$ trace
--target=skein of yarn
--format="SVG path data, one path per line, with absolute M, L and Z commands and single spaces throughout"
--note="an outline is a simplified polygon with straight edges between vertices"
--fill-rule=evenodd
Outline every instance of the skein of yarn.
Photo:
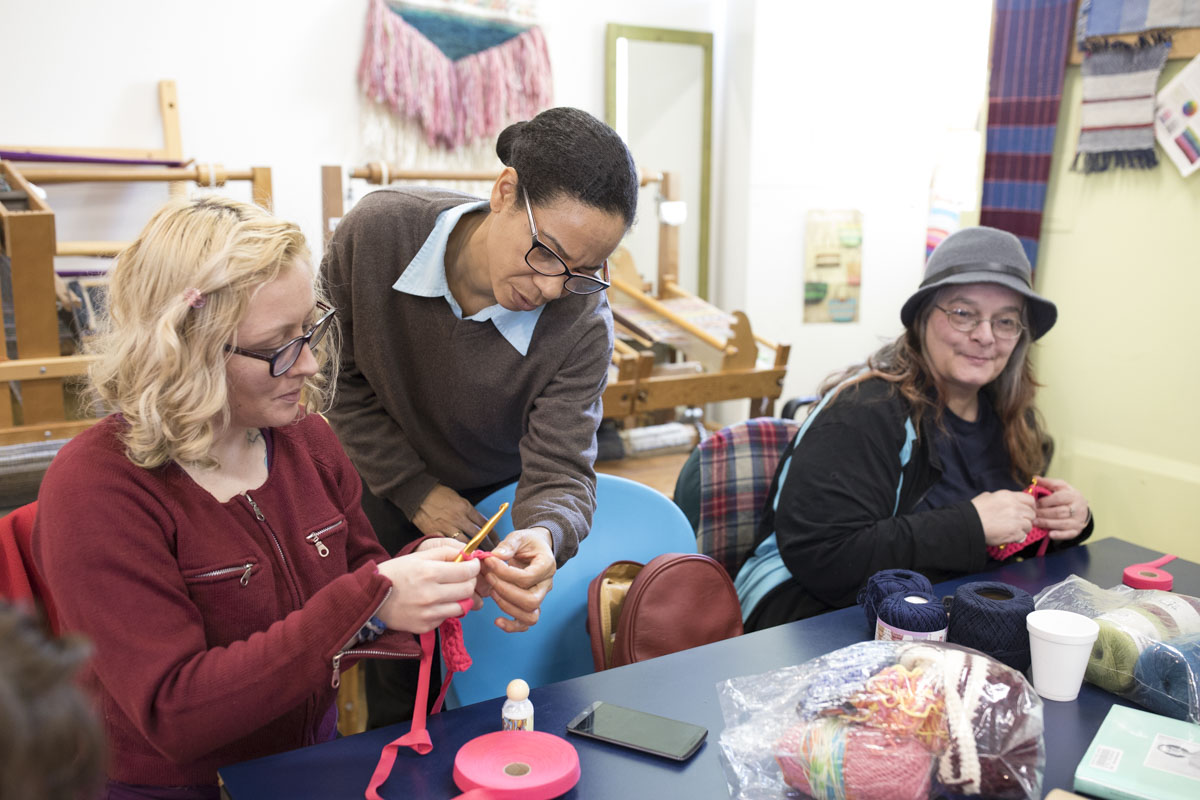
M 902 569 L 886 569 L 873 574 L 856 598 L 863 607 L 869 627 L 874 631 L 878 615 L 878 605 L 890 595 L 898 592 L 921 593 L 932 593 L 932 584 L 924 575 L 910 570 Z
M 914 641 L 919 640 L 946 641 L 948 617 L 940 598 L 928 592 L 910 592 L 894 592 L 878 604 L 875 639 L 883 641 L 894 640 Z
M 1119 694 L 1128 691 L 1134 683 L 1134 668 L 1142 652 L 1153 640 L 1105 619 L 1095 618 L 1100 629 L 1085 672 L 1085 680 L 1108 691 Z
M 978 650 L 1023 673 L 1031 663 L 1028 634 L 1025 625 L 1025 617 L 1034 610 L 1034 600 L 1028 593 L 1017 587 L 1000 582 L 979 581 L 964 584 L 956 590 L 949 620 L 948 641 Z
M 1130 698 L 1150 710 L 1176 719 L 1200 721 L 1200 699 L 1197 694 L 1200 680 L 1200 635 L 1193 635 L 1165 642 L 1154 642 L 1143 651 L 1134 668 L 1134 683 Z
M 853 797 L 865 800 L 924 800 L 930 796 L 933 762 L 932 754 L 916 740 L 854 725 L 846 725 L 835 719 L 823 718 L 798 724 L 789 730 L 775 745 L 775 756 L 787 784 L 811 797 Z

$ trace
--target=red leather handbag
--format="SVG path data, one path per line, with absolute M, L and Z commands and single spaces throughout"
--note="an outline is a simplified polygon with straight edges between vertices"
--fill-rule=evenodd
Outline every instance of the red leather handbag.
M 656 557 L 646 564 L 630 561 L 616 561 L 589 583 L 587 625 L 596 671 L 636 662 L 736 636 L 743 632 L 741 609 L 732 582 L 724 568 L 709 556 L 693 553 L 670 553 Z

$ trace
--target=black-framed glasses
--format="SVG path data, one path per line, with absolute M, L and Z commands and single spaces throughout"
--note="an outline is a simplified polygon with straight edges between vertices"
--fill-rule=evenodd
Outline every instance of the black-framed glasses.
M 558 254 L 540 241 L 527 192 L 522 189 L 532 235 L 532 244 L 525 256 L 525 261 L 530 268 L 541 274 L 549 276 L 564 276 L 564 288 L 571 293 L 585 295 L 600 291 L 610 286 L 608 264 L 607 259 L 598 266 L 580 270 L 571 270 Z
M 317 310 L 323 313 L 305 333 L 291 340 L 271 353 L 258 352 L 226 344 L 225 351 L 269 362 L 271 377 L 281 377 L 294 365 L 299 358 L 306 343 L 311 349 L 315 349 L 332 324 L 336 310 L 322 303 L 317 303 Z
M 935 308 L 946 314 L 951 327 L 958 331 L 966 333 L 974 331 L 980 324 L 986 321 L 990 324 L 993 335 L 1000 339 L 1015 339 L 1019 337 L 1025 328 L 1018 315 L 1011 314 L 985 319 L 977 312 L 967 308 L 955 307 L 948 309 L 935 304 Z

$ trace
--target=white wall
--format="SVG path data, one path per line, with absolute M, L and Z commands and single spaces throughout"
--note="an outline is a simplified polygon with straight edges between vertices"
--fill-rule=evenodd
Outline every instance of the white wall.
M 185 156 L 234 168 L 263 165 L 272 167 L 276 212 L 299 223 L 317 251 L 320 243 L 320 165 L 355 165 L 363 161 L 361 96 L 356 79 L 368 0 L 295 0 L 287 4 L 265 0 L 213 0 L 187 4 L 173 0 L 123 0 L 119 3 L 98 3 L 87 0 L 0 0 L 0 23 L 4 24 L 6 68 L 0 71 L 0 145 L 161 147 L 156 84 L 161 78 L 177 81 Z M 557 104 L 577 106 L 604 118 L 604 39 L 606 23 L 709 30 L 717 0 L 610 0 L 601 4 L 579 0 L 541 0 L 538 13 L 549 44 Z M 128 240 L 167 196 L 165 185 L 93 185 L 47 186 L 61 239 Z M 231 183 L 228 193 L 249 199 L 248 189 Z
M 556 102 L 604 115 L 604 32 L 608 22 L 714 32 L 712 297 L 726 309 L 746 309 L 758 334 L 794 345 L 785 397 L 808 393 L 826 373 L 863 358 L 882 338 L 898 332 L 897 308 L 920 278 L 930 177 L 944 129 L 974 126 L 985 86 L 990 0 L 860 0 L 836 3 L 786 0 L 541 0 L 539 11 L 554 70 Z M 353 165 L 364 161 L 362 102 L 355 80 L 368 0 L 218 0 L 186 5 L 176 0 L 123 0 L 119 5 L 70 0 L 0 0 L 8 68 L 0 71 L 0 144 L 122 146 L 161 144 L 155 82 L 169 77 L 178 83 L 184 151 L 188 156 L 233 167 L 272 166 L 277 212 L 300 223 L 316 249 L 320 239 L 320 164 Z M 808 208 L 859 207 L 864 213 L 863 292 L 858 325 L 802 325 L 803 217 Z M 162 185 L 49 187 L 62 239 L 129 239 L 167 194 Z
M 724 154 L 739 166 L 724 173 L 730 201 L 723 209 L 720 302 L 726 308 L 745 308 L 758 334 L 793 345 L 784 398 L 811 393 L 826 374 L 861 360 L 884 340 L 900 333 L 899 308 L 921 279 L 931 176 L 947 129 L 974 128 L 985 98 L 991 0 L 858 0 L 852 3 L 759 0 L 754 4 L 752 52 L 731 55 L 727 107 L 749 115 L 745 131 L 728 123 Z M 853 208 L 863 211 L 864 227 L 862 292 L 859 324 L 803 324 L 803 234 L 807 210 Z M 742 170 L 748 179 L 743 198 L 733 185 Z M 733 43 L 747 39 L 748 33 L 731 33 Z

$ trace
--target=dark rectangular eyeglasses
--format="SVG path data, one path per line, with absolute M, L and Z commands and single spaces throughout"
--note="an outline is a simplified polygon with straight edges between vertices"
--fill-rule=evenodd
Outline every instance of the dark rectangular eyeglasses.
M 532 235 L 532 245 L 524 257 L 528 266 L 538 273 L 549 276 L 564 276 L 564 288 L 571 293 L 585 295 L 600 291 L 610 286 L 608 264 L 606 260 L 596 267 L 585 268 L 581 270 L 571 270 L 559 255 L 540 241 L 528 194 L 522 189 Z
M 322 303 L 317 303 L 317 310 L 322 314 L 306 332 L 283 345 L 270 354 L 246 349 L 226 344 L 225 351 L 269 362 L 271 377 L 281 377 L 294 365 L 299 358 L 306 343 L 311 349 L 315 349 L 331 325 L 337 310 Z

